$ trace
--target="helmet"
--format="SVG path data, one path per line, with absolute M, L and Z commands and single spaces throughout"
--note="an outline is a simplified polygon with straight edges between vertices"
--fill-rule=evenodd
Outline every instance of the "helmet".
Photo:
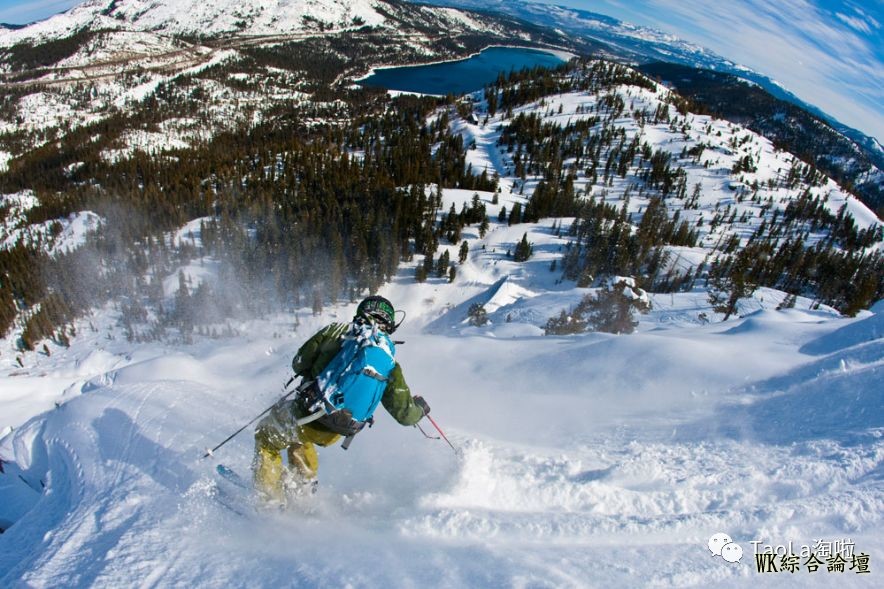
M 396 329 L 395 318 L 395 311 L 391 302 L 386 298 L 379 296 L 369 296 L 358 305 L 355 318 L 357 320 L 362 319 L 373 323 L 377 323 L 386 333 L 391 333 Z

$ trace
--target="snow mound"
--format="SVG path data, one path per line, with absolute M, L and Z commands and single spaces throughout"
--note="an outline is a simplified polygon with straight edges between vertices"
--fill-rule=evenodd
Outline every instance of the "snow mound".
M 117 355 L 105 350 L 93 350 L 84 357 L 76 360 L 76 375 L 87 376 L 105 373 L 117 367 L 127 360 Z
M 494 288 L 490 289 L 491 294 L 484 306 L 488 313 L 493 313 L 502 308 L 510 306 L 524 299 L 532 298 L 537 294 L 513 282 L 508 278 L 504 278 L 497 283 Z
M 250 490 L 233 487 L 214 471 L 218 459 L 248 481 L 253 442 L 248 428 L 209 460 L 200 459 L 205 448 L 219 442 L 277 399 L 281 376 L 304 333 L 285 341 L 255 335 L 176 350 L 145 346 L 130 355 L 97 351 L 80 355 L 78 374 L 102 374 L 85 393 L 19 427 L 0 442 L 5 471 L 0 481 L 0 586 L 125 586 L 137 582 L 162 586 L 585 586 L 588 578 L 606 586 L 634 585 L 637 578 L 668 586 L 740 585 L 747 571 L 710 558 L 704 544 L 710 535 L 724 529 L 746 546 L 752 537 L 779 542 L 851 536 L 860 550 L 878 555 L 884 491 L 880 372 L 884 340 L 860 343 L 825 356 L 809 356 L 798 348 L 827 334 L 836 338 L 841 322 L 799 311 L 762 314 L 741 320 L 747 326 L 723 335 L 720 324 L 642 332 L 629 336 L 529 337 L 494 340 L 486 336 L 441 337 L 404 329 L 399 357 L 412 391 L 428 396 L 434 417 L 460 451 L 456 455 L 440 440 L 425 440 L 416 430 L 397 427 L 386 413 L 345 452 L 336 447 L 322 448 L 320 493 L 293 512 L 256 511 Z M 499 297 L 500 311 L 540 299 L 500 284 L 482 290 L 477 301 Z M 347 543 L 348 559 L 339 558 L 342 539 Z
M 851 446 L 877 442 L 884 434 L 884 340 L 878 335 L 880 328 L 879 314 L 854 322 L 813 340 L 799 348 L 800 353 L 819 357 L 787 372 L 743 388 L 743 394 L 723 405 L 712 419 L 701 422 L 700 429 L 706 431 L 700 435 L 693 427 L 686 430 L 685 436 L 725 436 L 740 440 L 751 439 L 770 444 L 784 445 L 825 440 Z
M 807 344 L 801 348 L 802 352 L 814 355 L 830 354 L 865 342 L 880 340 L 884 335 L 884 309 L 880 309 L 880 303 L 873 315 L 857 321 L 852 322 L 831 334 L 822 337 Z

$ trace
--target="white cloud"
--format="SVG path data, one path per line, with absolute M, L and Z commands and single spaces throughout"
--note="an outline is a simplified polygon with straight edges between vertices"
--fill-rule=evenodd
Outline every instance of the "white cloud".
M 873 29 L 877 30 L 881 28 L 880 23 L 871 15 L 866 12 L 862 7 L 857 5 L 852 2 L 847 2 L 852 9 L 857 14 L 869 24 Z
M 868 22 L 859 17 L 852 17 L 840 12 L 836 13 L 837 18 L 852 28 L 869 35 L 872 32 Z

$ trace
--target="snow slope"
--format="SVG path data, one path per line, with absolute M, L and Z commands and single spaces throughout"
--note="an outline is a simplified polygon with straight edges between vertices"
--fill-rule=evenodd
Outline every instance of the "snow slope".
M 341 36 L 379 37 L 391 50 L 377 52 L 374 66 L 381 62 L 450 57 L 467 52 L 458 39 L 462 35 L 488 35 L 501 41 L 532 37 L 498 21 L 453 9 L 374 0 L 218 0 L 209 3 L 196 0 L 87 0 L 67 11 L 18 29 L 0 29 L 0 87 L 11 92 L 7 106 L 0 114 L 0 134 L 15 135 L 16 141 L 0 142 L 0 172 L 17 157 L 85 125 L 91 125 L 124 111 L 139 112 L 152 97 L 164 102 L 179 91 L 188 108 L 177 102 L 156 128 L 137 125 L 105 139 L 120 145 L 102 151 L 102 158 L 113 162 L 139 151 L 156 154 L 200 144 L 224 130 L 255 126 L 276 104 L 299 105 L 315 90 L 315 81 L 293 62 L 284 69 L 254 63 L 249 51 L 313 40 L 323 44 Z M 446 49 L 439 36 L 450 36 L 459 50 Z M 356 70 L 345 72 L 347 76 L 365 73 Z
M 376 426 L 358 437 L 349 451 L 323 449 L 320 493 L 301 511 L 255 513 L 249 496 L 213 473 L 218 460 L 247 476 L 251 452 L 250 428 L 207 461 L 200 454 L 272 403 L 281 392 L 290 358 L 304 338 L 325 322 L 349 316 L 352 306 L 312 318 L 304 308 L 293 331 L 291 316 L 238 326 L 245 335 L 227 340 L 203 340 L 190 347 L 127 343 L 117 338 L 113 312 L 97 313 L 69 349 L 25 357 L 25 368 L 13 369 L 5 353 L 0 407 L 10 407 L 10 390 L 23 386 L 58 401 L 58 407 L 30 418 L 0 410 L 7 435 L 0 445 L 5 470 L 0 485 L 0 586 L 168 586 L 539 587 L 829 585 L 836 579 L 850 586 L 871 586 L 884 553 L 881 523 L 884 507 L 881 307 L 850 321 L 819 310 L 762 310 L 736 321 L 703 325 L 647 320 L 633 336 L 544 337 L 514 321 L 480 329 L 466 326 L 457 304 L 464 294 L 456 285 L 411 283 L 405 275 L 382 291 L 412 313 L 401 333 L 400 358 L 412 389 L 430 399 L 434 416 L 461 452 L 398 426 L 381 410 Z M 755 573 L 749 541 L 801 544 L 848 538 L 871 559 L 872 576 L 821 572 L 792 578 Z M 518 276 L 480 294 L 512 310 L 531 303 Z M 716 532 L 728 532 L 750 557 L 733 565 L 710 555 L 705 542 Z M 658 317 L 703 303 L 697 294 L 656 301 Z
M 0 30 L 0 47 L 9 47 L 19 43 L 41 43 L 67 37 L 84 29 L 95 31 L 140 32 L 141 36 L 128 36 L 133 44 L 130 50 L 138 52 L 140 46 L 158 43 L 155 37 L 278 36 L 320 32 L 329 33 L 368 27 L 396 27 L 396 15 L 421 13 L 455 29 L 489 30 L 495 28 L 464 12 L 453 8 L 403 7 L 400 3 L 380 0 L 222 0 L 207 2 L 197 0 L 88 0 L 64 12 L 21 28 Z
M 20 29 L 4 31 L 0 35 L 0 46 L 8 46 L 25 41 L 44 40 L 67 36 L 81 29 L 149 31 L 166 35 L 214 35 L 235 33 L 249 35 L 288 34 L 317 29 L 320 22 L 339 27 L 355 27 L 354 18 L 369 26 L 383 25 L 386 19 L 376 8 L 384 2 L 365 0 L 241 0 L 236 2 L 218 1 L 209 3 L 196 0 L 179 0 L 175 2 L 150 0 L 89 0 L 78 5 L 68 11 Z
M 27 190 L 19 193 L 0 195 L 0 205 L 9 212 L 0 224 L 0 249 L 9 249 L 19 243 L 34 245 L 41 243 L 45 245 L 49 253 L 65 252 L 77 248 L 89 234 L 94 232 L 105 222 L 101 217 L 90 211 L 84 211 L 72 214 L 68 217 L 36 224 L 29 224 L 25 213 L 39 203 L 33 191 Z

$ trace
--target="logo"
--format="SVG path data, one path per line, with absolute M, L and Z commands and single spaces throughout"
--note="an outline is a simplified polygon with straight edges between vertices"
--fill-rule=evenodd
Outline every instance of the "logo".
M 724 560 L 730 563 L 736 563 L 740 561 L 743 555 L 743 550 L 741 546 L 733 542 L 732 538 L 728 534 L 722 533 L 716 533 L 710 537 L 707 543 L 708 548 L 714 557 L 719 555 Z
M 813 544 L 796 545 L 791 540 L 783 545 L 772 545 L 759 540 L 749 541 L 753 547 L 757 573 L 780 573 L 797 574 L 802 571 L 813 575 L 819 571 L 837 574 L 852 572 L 859 574 L 871 574 L 869 554 L 855 552 L 855 543 L 849 538 L 836 540 L 816 539 Z
M 817 539 L 811 544 L 796 545 L 792 540 L 783 545 L 772 545 L 759 540 L 749 541 L 753 548 L 756 572 L 762 574 L 773 573 L 784 574 L 815 574 L 819 571 L 836 574 L 846 574 L 852 572 L 858 574 L 871 574 L 871 556 L 865 552 L 855 553 L 855 544 L 850 538 L 836 540 Z M 708 539 L 707 546 L 713 557 L 719 556 L 728 563 L 742 563 L 743 549 L 726 533 L 715 533 Z

